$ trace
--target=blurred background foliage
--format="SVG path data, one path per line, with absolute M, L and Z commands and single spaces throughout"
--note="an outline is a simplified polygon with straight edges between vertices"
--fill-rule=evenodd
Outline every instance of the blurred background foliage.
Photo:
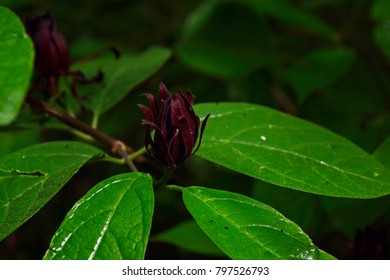
M 146 0 L 71 0 L 65 1 L 43 0 L 0 0 L 0 4 L 10 8 L 23 19 L 50 11 L 70 45 L 73 62 L 106 46 L 113 46 L 124 52 L 139 52 L 153 46 L 163 46 L 173 50 L 173 57 L 155 76 L 131 91 L 123 101 L 102 116 L 100 128 L 107 133 L 124 141 L 136 149 L 143 145 L 144 129 L 139 125 L 142 114 L 135 104 L 145 101 L 138 96 L 145 92 L 157 93 L 158 82 L 163 81 L 172 90 L 177 84 L 184 90 L 188 88 L 197 96 L 197 102 L 243 101 L 273 107 L 316 123 L 344 136 L 372 154 L 390 135 L 390 0 L 206 0 L 202 1 Z M 300 225 L 319 247 L 339 258 L 390 258 L 390 215 L 388 198 L 365 200 L 340 199 L 307 194 L 270 185 L 235 173 L 195 157 L 176 173 L 175 181 L 183 185 L 197 185 L 224 189 L 249 195 L 272 206 Z M 67 211 L 92 186 L 103 179 L 120 172 L 126 172 L 125 168 L 100 163 L 85 167 L 56 197 L 28 222 L 0 243 L 0 259 L 41 259 L 48 246 L 51 238 Z M 40 129 L 32 126 L 17 130 L 1 131 L 0 155 L 43 141 L 75 138 L 62 130 Z M 177 224 L 188 219 L 189 215 L 175 193 L 157 190 L 152 234 L 156 235 Z M 154 238 L 147 249 L 147 259 L 193 259 L 205 257 L 171 242 L 162 238 Z M 221 258 L 218 254 L 205 258 Z

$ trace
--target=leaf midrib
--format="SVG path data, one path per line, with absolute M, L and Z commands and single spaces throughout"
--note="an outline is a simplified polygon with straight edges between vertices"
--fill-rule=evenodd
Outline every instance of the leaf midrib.
M 287 150 L 283 149 L 264 145 L 260 145 L 253 143 L 235 140 L 218 139 L 214 137 L 210 137 L 203 140 L 203 145 L 207 145 L 208 140 L 214 141 L 222 143 L 228 143 L 246 146 L 262 149 L 270 151 L 276 151 L 285 154 L 311 161 L 315 163 L 337 171 L 337 172 L 344 173 L 362 179 L 381 185 L 390 185 L 390 184 L 383 181 L 379 181 L 369 177 L 363 175 L 348 171 L 344 169 L 334 166 L 330 165 L 326 163 L 311 157 Z
M 278 258 L 282 258 L 282 256 L 271 250 L 268 250 L 264 244 L 259 240 L 254 239 L 252 234 L 251 234 L 242 227 L 238 226 L 240 227 L 235 227 L 240 231 L 241 231 L 244 236 L 250 236 L 252 241 L 256 244 L 257 244 L 264 249 L 264 250 L 269 252 Z M 213 204 L 209 204 L 205 202 L 209 200 L 218 199 L 216 198 L 211 198 L 204 200 L 202 200 L 202 197 L 196 194 L 198 193 L 191 191 L 190 192 L 201 201 L 207 205 L 212 209 L 224 219 L 228 221 L 230 224 L 235 225 L 235 224 L 232 220 L 228 218 L 221 212 L 216 208 L 211 205 Z M 249 204 L 243 201 L 240 201 L 240 203 L 243 203 L 248 205 Z M 235 201 L 235 200 L 227 198 L 225 199 L 228 200 Z
M 100 232 L 100 234 L 97 240 L 100 240 L 100 242 L 94 244 L 94 249 L 90 254 L 88 258 L 89 259 L 93 259 L 96 254 L 103 239 L 108 229 L 113 217 L 114 216 L 119 204 L 126 195 L 128 192 L 132 190 L 131 186 L 132 186 L 134 185 L 136 181 L 142 178 L 142 176 L 137 177 L 139 178 L 133 178 L 119 179 L 106 185 L 101 188 L 99 192 L 100 192 L 109 187 L 115 184 L 124 182 L 125 181 L 132 181 L 132 183 L 126 190 L 123 194 L 119 196 L 117 201 L 110 210 L 106 211 L 109 212 L 108 218 L 107 218 L 103 228 Z M 92 198 L 96 193 L 96 192 L 84 200 L 84 202 L 85 202 Z M 78 226 L 75 230 L 76 231 L 81 227 L 84 222 Z M 65 243 L 64 243 L 62 247 L 64 247 L 67 242 L 70 239 L 67 239 Z M 123 255 L 121 251 L 119 249 L 119 252 L 121 256 Z M 56 252 L 54 256 L 58 254 L 60 252 Z M 83 204 L 79 204 L 77 208 L 82 205 Z M 75 209 L 72 213 L 76 210 L 77 209 Z

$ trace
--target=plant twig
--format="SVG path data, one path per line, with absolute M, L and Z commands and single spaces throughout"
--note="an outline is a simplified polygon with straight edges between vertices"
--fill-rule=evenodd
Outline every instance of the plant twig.
M 28 98 L 26 101 L 32 106 L 42 110 L 52 116 L 71 127 L 86 134 L 90 136 L 94 139 L 102 143 L 111 148 L 112 152 L 122 157 L 128 166 L 132 171 L 137 171 L 137 169 L 129 156 L 133 151 L 130 147 L 126 146 L 123 142 L 112 137 L 98 130 L 91 127 L 85 123 L 63 112 L 58 110 L 47 103 L 35 100 Z
M 121 156 L 124 160 L 130 169 L 131 170 L 135 172 L 137 172 L 138 171 L 132 160 L 130 159 L 128 151 L 129 150 L 127 146 L 122 142 L 118 140 L 117 140 L 112 148 L 112 151 L 117 154 Z

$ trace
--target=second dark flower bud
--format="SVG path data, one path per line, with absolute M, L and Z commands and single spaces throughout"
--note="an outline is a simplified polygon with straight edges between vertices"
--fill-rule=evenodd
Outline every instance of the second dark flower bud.
M 67 43 L 65 39 L 57 29 L 57 27 L 53 19 L 49 13 L 43 15 L 32 19 L 28 18 L 25 23 L 26 29 L 34 44 L 36 56 L 35 59 L 35 65 L 37 70 L 47 76 L 57 77 L 68 73 L 71 63 L 69 51 Z

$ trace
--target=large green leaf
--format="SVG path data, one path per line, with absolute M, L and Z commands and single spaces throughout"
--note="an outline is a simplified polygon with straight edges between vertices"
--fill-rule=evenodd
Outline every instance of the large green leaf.
M 188 220 L 177 225 L 157 235 L 152 237 L 151 241 L 156 241 L 171 244 L 188 251 L 200 254 L 209 255 L 223 256 L 224 255 L 221 251 L 208 237 L 199 227 L 193 220 Z
M 124 54 L 118 59 L 113 58 L 113 56 L 103 56 L 100 58 L 89 62 L 76 64 L 74 67 L 75 70 L 80 70 L 88 77 L 96 76 L 98 71 L 103 72 L 103 80 L 99 83 L 93 83 L 85 85 L 79 87 L 82 94 L 87 100 L 87 105 L 94 111 L 95 115 L 99 115 L 103 113 L 119 102 L 130 90 L 151 76 L 167 61 L 171 54 L 169 50 L 164 48 L 155 47 L 147 50 L 141 54 Z
M 0 240 L 2 239 L 30 218 L 50 200 L 79 169 L 83 165 L 89 161 L 104 155 L 101 151 L 91 146 L 85 144 L 74 142 L 52 142 L 32 146 L 8 155 L 0 159 Z
M 184 203 L 191 214 L 199 225 L 218 247 L 232 259 L 315 259 L 332 258 L 326 253 L 321 251 L 312 243 L 310 239 L 298 226 L 271 207 L 255 200 L 242 195 L 230 192 L 199 187 L 190 187 L 182 189 Z
M 93 188 L 79 201 L 73 207 L 67 215 L 51 241 L 50 247 L 43 259 L 143 259 L 150 231 L 154 204 L 154 198 L 151 178 L 148 174 L 136 173 L 129 173 L 116 175 L 101 182 Z
M 390 172 L 373 157 L 346 139 L 319 126 L 272 109 L 256 105 L 243 103 L 221 103 L 217 104 L 200 104 L 195 107 L 196 112 L 201 116 L 211 113 L 203 138 L 201 146 L 197 154 L 201 157 L 244 174 L 278 185 L 311 193 L 340 197 L 361 198 L 372 198 L 390 194 Z
M 347 49 L 339 48 L 328 48 L 314 51 L 299 59 L 288 69 L 285 75 L 289 82 L 296 91 L 299 101 L 304 101 L 309 94 L 327 87 L 339 79 L 348 69 L 352 64 L 354 56 L 353 52 Z
M 17 16 L 12 12 L 6 8 L 0 6 L 0 93 L 0 125 L 6 125 L 14 121 L 17 116 L 26 95 L 33 69 L 34 48 L 31 41 L 25 32 L 23 25 Z

